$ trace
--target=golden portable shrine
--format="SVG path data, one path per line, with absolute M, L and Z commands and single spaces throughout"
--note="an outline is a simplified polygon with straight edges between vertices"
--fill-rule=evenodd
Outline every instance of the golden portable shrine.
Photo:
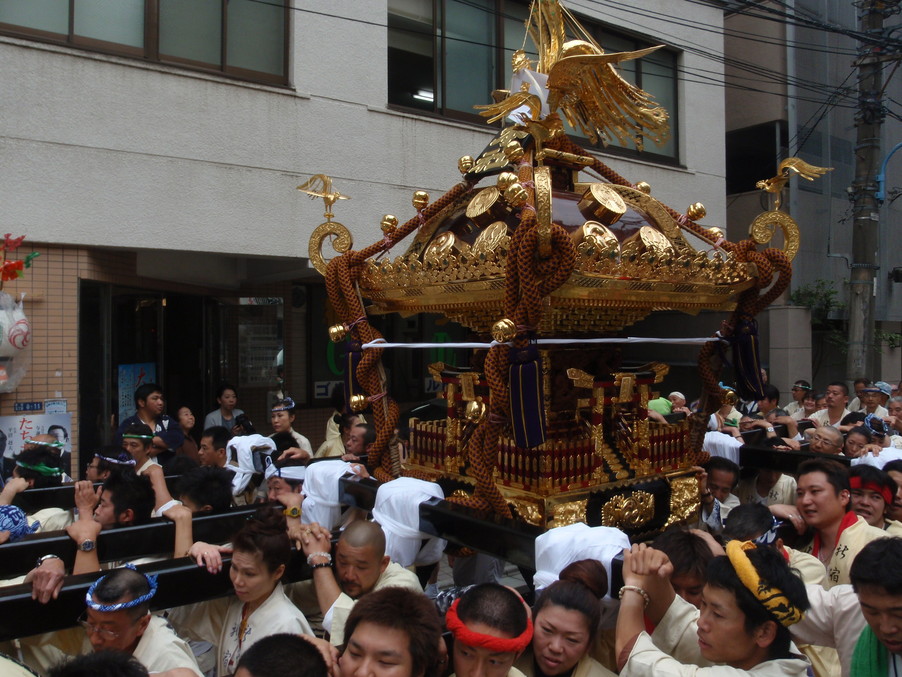
M 720 229 L 700 226 L 706 210 L 697 202 L 682 213 L 656 200 L 648 183 L 628 181 L 570 138 L 564 125 L 593 141 L 663 142 L 668 136 L 667 112 L 617 73 L 617 64 L 655 50 L 606 54 L 559 1 L 535 0 L 526 27 L 538 57 L 531 61 L 523 50 L 514 53 L 511 91 L 494 91 L 492 104 L 478 107 L 490 123 L 501 122 L 500 132 L 480 155 L 458 159 L 462 181 L 433 202 L 423 190 L 413 194 L 414 217 L 402 224 L 391 214 L 381 218 L 382 238 L 361 250 L 353 250 L 349 231 L 333 219 L 332 206 L 341 198 L 326 175 L 318 175 L 299 188 L 326 201 L 326 220 L 311 235 L 309 257 L 326 281 L 330 304 L 342 323 L 329 329 L 332 340 L 346 343 L 351 367 L 346 388 L 352 410 L 366 410 L 378 433 L 369 458 L 375 477 L 384 482 L 404 474 L 443 483 L 447 500 L 544 527 L 580 522 L 616 526 L 636 537 L 691 518 L 699 506 L 694 466 L 705 460 L 701 445 L 708 415 L 721 404 L 719 343 L 732 349 L 738 392 L 748 398 L 760 392 L 755 315 L 786 289 L 799 239 L 795 223 L 780 207 L 780 194 L 792 171 L 809 180 L 826 171 L 791 157 L 780 165 L 778 175 L 758 185 L 776 196 L 774 208 L 755 218 L 747 241 L 728 242 Z M 411 421 L 406 460 L 399 453 L 397 404 L 392 400 L 380 362 L 382 337 L 367 318 L 383 313 L 439 313 L 493 342 L 475 350 L 468 365 L 433 364 L 429 371 L 441 384 L 448 417 L 437 421 Z M 625 328 L 659 310 L 733 312 L 711 340 L 700 342 L 699 369 L 704 389 L 703 412 L 673 423 L 649 421 L 647 405 L 669 368 L 661 362 L 628 369 L 621 365 L 619 348 Z M 407 251 L 391 259 L 386 253 L 412 234 Z M 780 226 L 785 248 L 764 248 Z M 329 237 L 338 255 L 326 263 L 322 246 Z

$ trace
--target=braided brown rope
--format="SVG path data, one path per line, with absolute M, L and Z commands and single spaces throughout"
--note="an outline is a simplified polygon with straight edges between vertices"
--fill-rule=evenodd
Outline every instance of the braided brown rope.
M 366 343 L 382 338 L 382 334 L 370 325 L 356 288 L 366 259 L 392 246 L 454 202 L 472 190 L 472 185 L 466 182 L 458 184 L 434 202 L 428 205 L 402 226 L 386 236 L 384 240 L 373 244 L 360 251 L 349 251 L 331 260 L 327 266 L 326 277 L 327 292 L 333 308 L 344 324 L 350 328 L 349 332 L 353 340 Z M 370 452 L 370 463 L 374 468 L 374 476 L 381 481 L 387 481 L 396 476 L 397 467 L 392 461 L 391 454 L 384 453 L 396 427 L 399 410 L 397 405 L 389 395 L 383 391 L 384 386 L 380 371 L 382 349 L 367 349 L 357 367 L 356 378 L 371 402 L 376 435 L 376 439 Z
M 528 345 L 529 337 L 540 325 L 542 311 L 542 299 L 566 281 L 572 273 L 576 258 L 576 250 L 566 231 L 555 223 L 551 232 L 552 253 L 546 260 L 538 257 L 538 227 L 535 209 L 535 195 L 531 160 L 528 156 L 519 165 L 518 178 L 529 194 L 529 202 L 520 209 L 519 223 L 512 236 L 507 258 L 504 300 L 504 313 L 518 328 L 513 349 L 522 349 Z M 494 471 L 497 461 L 498 441 L 510 418 L 510 408 L 508 386 L 509 347 L 495 345 L 488 353 L 485 363 L 485 374 L 490 390 L 490 415 L 475 429 L 468 446 L 471 473 L 477 483 L 473 496 L 457 501 L 477 508 L 490 509 L 501 516 L 511 516 L 510 509 L 494 482 Z

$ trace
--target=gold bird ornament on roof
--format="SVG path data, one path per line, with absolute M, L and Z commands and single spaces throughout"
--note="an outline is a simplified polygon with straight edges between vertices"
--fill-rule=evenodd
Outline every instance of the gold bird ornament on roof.
M 507 98 L 487 106 L 476 106 L 490 122 L 506 117 L 517 111 L 520 120 L 540 120 L 536 102 L 542 102 L 541 110 L 548 114 L 560 111 L 569 124 L 578 129 L 594 142 L 601 140 L 606 145 L 612 136 L 622 143 L 633 142 L 640 151 L 648 138 L 661 146 L 669 137 L 668 113 L 649 94 L 621 78 L 614 64 L 643 57 L 657 50 L 660 46 L 627 52 L 607 53 L 558 0 L 534 0 L 527 25 L 529 34 L 536 46 L 538 57 L 534 72 L 529 70 L 531 63 L 523 50 L 517 50 L 511 59 L 515 82 L 520 75 L 532 85 L 510 94 Z M 578 38 L 568 40 L 568 29 Z
M 346 200 L 351 198 L 332 189 L 332 178 L 324 174 L 315 174 L 303 184 L 297 186 L 297 190 L 307 193 L 312 198 L 322 198 L 325 204 L 326 211 L 325 215 L 328 219 L 335 215 L 331 213 L 332 206 L 339 200 Z
M 797 157 L 788 157 L 778 165 L 778 174 L 768 179 L 756 182 L 756 187 L 767 192 L 775 194 L 775 206 L 778 210 L 781 204 L 782 192 L 792 173 L 797 174 L 807 180 L 811 181 L 821 177 L 834 168 L 830 167 L 821 167 L 810 164 Z

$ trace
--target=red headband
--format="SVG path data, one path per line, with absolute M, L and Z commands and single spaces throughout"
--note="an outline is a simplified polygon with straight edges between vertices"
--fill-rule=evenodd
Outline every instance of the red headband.
M 468 646 L 488 649 L 492 651 L 502 653 L 511 652 L 520 653 L 530 644 L 533 634 L 533 625 L 527 614 L 527 624 L 525 630 L 517 637 L 508 639 L 471 631 L 459 618 L 456 610 L 461 599 L 457 598 L 446 612 L 446 626 L 453 635 L 456 641 Z
M 882 486 L 872 482 L 863 483 L 862 478 L 858 476 L 850 477 L 850 489 L 868 490 L 873 491 L 881 495 L 887 504 L 892 504 L 894 499 L 893 494 L 888 487 Z

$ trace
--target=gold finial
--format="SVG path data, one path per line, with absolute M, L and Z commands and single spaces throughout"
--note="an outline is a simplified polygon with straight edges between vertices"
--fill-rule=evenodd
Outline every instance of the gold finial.
M 501 172 L 498 176 L 496 184 L 499 190 L 503 192 L 511 185 L 518 182 L 519 179 L 516 173 L 510 172 Z
M 724 231 L 718 227 L 713 227 L 706 229 L 710 235 L 715 241 L 721 238 L 725 237 Z
M 414 207 L 417 211 L 421 211 L 423 209 L 428 205 L 429 201 L 429 195 L 426 191 L 416 190 L 413 195 L 412 203 Z
M 331 341 L 337 343 L 341 341 L 346 337 L 347 333 L 347 327 L 342 324 L 337 324 L 329 327 L 328 332 Z
M 635 185 L 635 188 L 641 192 L 646 193 L 644 194 L 650 195 L 652 190 L 650 184 L 644 181 L 641 181 Z
M 512 340 L 516 337 L 516 326 L 514 322 L 508 318 L 504 318 L 494 323 L 491 330 L 492 338 L 499 343 L 505 343 Z
M 380 225 L 382 231 L 387 235 L 394 231 L 398 224 L 398 220 L 396 216 L 389 214 L 385 214 L 382 218 Z
M 706 209 L 702 203 L 697 202 L 687 207 L 686 214 L 689 219 L 694 222 L 706 217 Z
M 349 404 L 350 408 L 355 412 L 359 412 L 363 411 L 367 408 L 368 404 L 368 399 L 366 395 L 360 394 L 355 394 L 350 397 Z
M 459 158 L 458 163 L 458 168 L 461 174 L 465 174 L 470 171 L 473 167 L 475 163 L 474 158 L 468 155 L 466 155 Z
M 324 200 L 325 206 L 324 216 L 329 222 L 334 215 L 331 210 L 332 206 L 339 200 L 350 199 L 350 197 L 343 195 L 337 191 L 332 191 L 332 178 L 324 174 L 314 175 L 304 183 L 298 186 L 297 189 L 308 194 L 312 198 L 320 197 Z

